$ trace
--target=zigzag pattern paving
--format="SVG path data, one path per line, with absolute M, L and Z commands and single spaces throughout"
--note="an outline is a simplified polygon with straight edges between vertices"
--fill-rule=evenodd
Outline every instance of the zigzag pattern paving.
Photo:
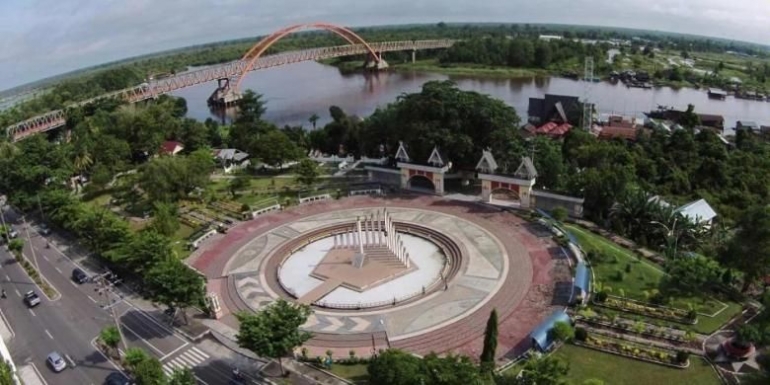
M 528 347 L 530 331 L 557 308 L 565 306 L 571 292 L 571 276 L 566 257 L 550 238 L 542 237 L 537 227 L 508 212 L 472 203 L 451 201 L 433 197 L 405 196 L 385 199 L 360 197 L 315 203 L 262 217 L 236 226 L 214 245 L 194 256 L 192 265 L 210 278 L 227 276 L 227 285 L 212 284 L 211 289 L 217 291 L 223 299 L 226 315 L 220 321 L 233 327 L 237 326 L 230 312 L 249 309 L 257 311 L 279 296 L 280 290 L 273 287 L 276 266 L 266 259 L 270 252 L 289 238 L 320 228 L 349 220 L 356 215 L 386 206 L 396 220 L 415 223 L 441 231 L 463 247 L 465 259 L 458 274 L 447 287 L 412 303 L 369 312 L 316 310 L 303 327 L 314 333 L 314 338 L 307 344 L 311 351 L 337 350 L 344 357 L 351 348 L 359 354 L 370 352 L 374 340 L 375 348 L 398 347 L 420 354 L 456 351 L 477 357 L 480 352 L 485 324 L 491 310 L 496 307 L 500 321 L 500 339 L 498 351 L 501 359 L 514 356 Z

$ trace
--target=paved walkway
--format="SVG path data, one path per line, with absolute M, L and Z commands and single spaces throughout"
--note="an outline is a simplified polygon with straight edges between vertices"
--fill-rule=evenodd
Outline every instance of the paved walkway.
M 261 259 L 277 246 L 293 236 L 332 221 L 350 220 L 342 212 L 353 207 L 374 209 L 386 206 L 395 215 L 403 215 L 400 219 L 435 226 L 443 222 L 447 233 L 464 245 L 475 257 L 463 269 L 466 275 L 449 283 L 447 299 L 434 303 L 416 304 L 404 309 L 393 309 L 403 314 L 397 317 L 387 313 L 352 313 L 341 316 L 335 312 L 315 311 L 308 324 L 317 337 L 307 345 L 311 348 L 323 348 L 325 343 L 332 345 L 336 356 L 347 357 L 350 349 L 360 350 L 366 356 L 370 355 L 373 335 L 376 347 L 387 347 L 387 343 L 419 354 L 454 351 L 476 357 L 481 349 L 485 325 L 491 309 L 496 308 L 500 319 L 500 355 L 512 357 L 529 348 L 528 334 L 544 318 L 567 303 L 571 290 L 571 276 L 566 257 L 548 236 L 541 236 L 529 228 L 533 225 L 500 209 L 426 196 L 401 196 L 382 199 L 367 197 L 355 197 L 311 204 L 264 216 L 231 229 L 226 236 L 195 253 L 187 262 L 208 276 L 211 291 L 218 290 L 222 295 L 226 314 L 220 321 L 231 327 L 235 326 L 231 310 L 264 306 L 270 296 L 271 287 L 264 287 L 271 275 L 260 272 Z M 248 277 L 249 291 L 237 290 Z M 333 215 L 321 221 L 313 215 Z M 503 275 L 503 283 L 496 283 L 494 277 Z M 495 257 L 503 247 L 505 257 Z M 502 268 L 505 260 L 512 268 Z M 339 334 L 343 329 L 352 334 Z

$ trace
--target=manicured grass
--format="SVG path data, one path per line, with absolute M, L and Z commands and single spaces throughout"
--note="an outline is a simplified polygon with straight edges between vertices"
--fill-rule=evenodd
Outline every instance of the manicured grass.
M 367 365 L 365 364 L 346 365 L 338 364 L 333 364 L 329 371 L 338 376 L 347 379 L 356 384 L 368 384 L 368 378 Z
M 592 251 L 606 255 L 605 261 L 599 262 L 592 262 L 592 268 L 596 280 L 606 287 L 612 287 L 612 295 L 619 295 L 622 288 L 625 297 L 639 300 L 646 301 L 645 290 L 649 294 L 653 289 L 657 289 L 665 274 L 660 268 L 652 263 L 637 257 L 633 252 L 614 243 L 581 227 L 564 224 L 565 229 L 573 234 L 586 253 Z M 691 306 L 701 313 L 706 314 L 713 314 L 726 306 L 728 306 L 714 317 L 700 316 L 697 325 L 679 325 L 684 329 L 688 329 L 700 333 L 709 334 L 716 330 L 741 310 L 741 305 L 728 300 L 720 300 L 710 295 L 680 295 L 673 296 L 671 306 L 687 310 Z M 618 271 L 623 271 L 623 281 L 617 279 Z M 631 265 L 631 272 L 627 274 L 626 265 Z M 642 317 L 654 323 L 652 318 Z
M 689 385 L 719 385 L 720 381 L 712 368 L 702 359 L 696 356 L 690 358 L 691 363 L 688 369 L 677 369 L 635 360 L 572 345 L 564 345 L 552 355 L 570 363 L 570 371 L 568 375 L 571 384 L 578 385 L 588 379 L 598 379 L 607 384 L 617 385 L 666 384 Z
M 587 230 L 576 226 L 564 224 L 565 229 L 573 234 L 586 253 L 593 252 L 605 255 L 605 261 L 599 262 L 592 262 L 592 267 L 596 280 L 606 287 L 612 287 L 612 294 L 619 295 L 622 289 L 626 297 L 645 301 L 644 291 L 650 291 L 659 287 L 661 281 L 665 273 L 657 267 L 646 261 L 639 259 L 632 251 L 625 249 L 602 237 L 594 234 Z M 623 276 L 622 281 L 617 279 L 619 271 Z M 632 266 L 630 273 L 625 269 L 628 265 Z

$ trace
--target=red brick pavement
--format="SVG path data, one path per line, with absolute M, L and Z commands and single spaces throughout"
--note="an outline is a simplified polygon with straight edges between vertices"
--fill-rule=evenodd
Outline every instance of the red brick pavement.
M 392 347 L 402 347 L 419 354 L 425 354 L 431 351 L 442 353 L 453 351 L 477 357 L 481 350 L 485 325 L 491 309 L 496 308 L 500 319 L 498 355 L 512 357 L 529 347 L 528 333 L 562 303 L 554 303 L 554 283 L 571 281 L 568 267 L 560 266 L 561 252 L 548 238 L 539 238 L 522 226 L 527 222 L 513 214 L 471 203 L 450 201 L 430 196 L 385 198 L 354 197 L 338 201 L 319 202 L 264 216 L 252 221 L 243 223 L 231 229 L 228 234 L 209 247 L 193 260 L 192 265 L 210 278 L 222 277 L 228 261 L 235 252 L 251 240 L 268 231 L 307 216 L 345 209 L 388 206 L 432 210 L 460 217 L 484 228 L 495 236 L 505 247 L 510 257 L 527 253 L 533 268 L 532 282 L 519 282 L 515 279 L 507 279 L 500 291 L 483 306 L 471 314 L 444 328 L 392 343 Z M 339 336 L 338 344 L 345 340 L 350 342 L 350 348 L 365 348 L 371 341 L 369 334 Z M 224 296 L 227 285 L 223 282 L 209 286 Z M 316 346 L 329 338 L 320 338 L 315 343 L 311 340 L 308 346 Z M 524 298 L 511 293 L 526 291 Z M 508 277 L 515 276 L 512 267 Z

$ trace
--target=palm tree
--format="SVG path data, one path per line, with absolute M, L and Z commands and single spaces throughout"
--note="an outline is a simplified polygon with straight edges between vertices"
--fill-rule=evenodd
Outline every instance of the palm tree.
M 76 172 L 79 174 L 86 170 L 93 164 L 93 160 L 90 154 L 86 151 L 83 151 L 76 155 L 73 161 L 73 165 Z
M 317 121 L 321 118 L 316 114 L 315 113 L 311 115 L 308 120 L 313 126 L 314 131 L 316 129 L 316 125 Z

